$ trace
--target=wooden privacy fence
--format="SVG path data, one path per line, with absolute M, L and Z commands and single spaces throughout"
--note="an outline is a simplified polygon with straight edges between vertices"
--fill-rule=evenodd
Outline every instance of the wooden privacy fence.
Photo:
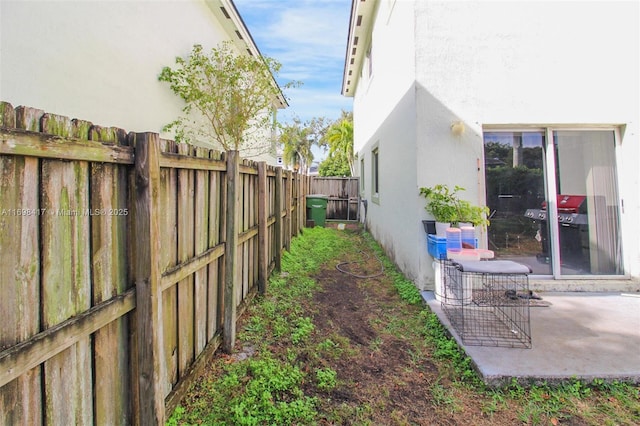
M 326 214 L 328 219 L 341 220 L 350 220 L 357 221 L 359 218 L 359 177 L 324 177 L 314 176 L 311 181 L 310 189 L 310 193 L 315 194 L 322 194 L 328 196 L 327 210 Z
M 107 128 L 25 107 L 14 108 L 3 101 L 0 108 L 0 424 L 162 424 L 210 356 L 221 346 L 229 352 L 234 345 L 236 320 L 256 291 L 265 291 L 269 273 L 280 266 L 281 254 L 304 224 L 304 201 L 309 178 L 260 163 L 241 161 L 236 151 L 224 154 L 159 139 L 155 133 L 128 133 L 118 128 Z

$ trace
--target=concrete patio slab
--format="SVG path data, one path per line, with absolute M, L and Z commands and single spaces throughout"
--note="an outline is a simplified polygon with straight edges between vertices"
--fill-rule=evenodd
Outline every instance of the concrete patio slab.
M 441 307 L 441 302 L 435 299 L 433 292 L 427 291 L 421 293 L 428 305 L 472 360 L 485 383 L 491 386 L 500 386 L 510 383 L 513 377 L 520 383 L 553 383 L 575 378 L 591 381 L 596 378 L 611 381 L 615 380 L 640 383 L 640 298 L 638 293 L 601 293 L 551 292 L 538 294 L 551 305 L 547 307 L 530 307 L 532 349 L 524 349 L 465 345 L 452 327 Z

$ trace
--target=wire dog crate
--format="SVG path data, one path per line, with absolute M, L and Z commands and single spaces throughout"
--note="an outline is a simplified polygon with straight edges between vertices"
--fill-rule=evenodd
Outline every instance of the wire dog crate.
M 453 327 L 464 343 L 469 345 L 520 348 L 531 348 L 530 313 L 528 276 L 530 269 L 526 266 L 510 261 L 460 261 L 440 260 L 443 280 L 442 308 Z

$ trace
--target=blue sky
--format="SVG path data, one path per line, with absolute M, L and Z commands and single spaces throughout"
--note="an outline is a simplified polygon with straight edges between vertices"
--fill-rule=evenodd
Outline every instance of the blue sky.
M 275 59 L 283 65 L 277 80 L 281 84 L 291 81 L 300 81 L 304 84 L 298 88 L 285 90 L 285 94 L 289 99 L 289 108 L 279 112 L 279 121 L 287 122 L 296 116 L 305 121 L 315 117 L 324 117 L 333 120 L 339 117 L 342 109 L 351 111 L 352 99 L 341 95 L 342 76 L 350 15 L 351 0 L 234 0 L 234 3 L 262 54 Z

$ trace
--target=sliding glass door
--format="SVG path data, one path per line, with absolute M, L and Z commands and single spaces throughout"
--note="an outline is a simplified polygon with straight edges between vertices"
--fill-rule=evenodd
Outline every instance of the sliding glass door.
M 489 248 L 495 252 L 497 258 L 510 259 L 529 265 L 535 275 L 570 276 L 581 275 L 623 275 L 622 253 L 619 235 L 619 215 L 615 160 L 615 134 L 613 130 L 558 130 L 542 128 L 523 131 L 488 131 L 484 132 L 486 193 L 491 215 L 491 223 L 488 229 Z
M 556 188 L 558 195 L 557 207 L 559 219 L 558 235 L 559 241 L 560 269 L 561 275 L 580 275 L 584 274 L 603 275 L 618 275 L 623 273 L 621 244 L 619 236 L 619 222 L 618 195 L 615 162 L 615 140 L 613 131 L 553 131 L 553 137 L 555 158 L 557 159 Z M 562 197 L 574 194 L 583 198 L 574 216 L 574 220 L 569 221 Z

